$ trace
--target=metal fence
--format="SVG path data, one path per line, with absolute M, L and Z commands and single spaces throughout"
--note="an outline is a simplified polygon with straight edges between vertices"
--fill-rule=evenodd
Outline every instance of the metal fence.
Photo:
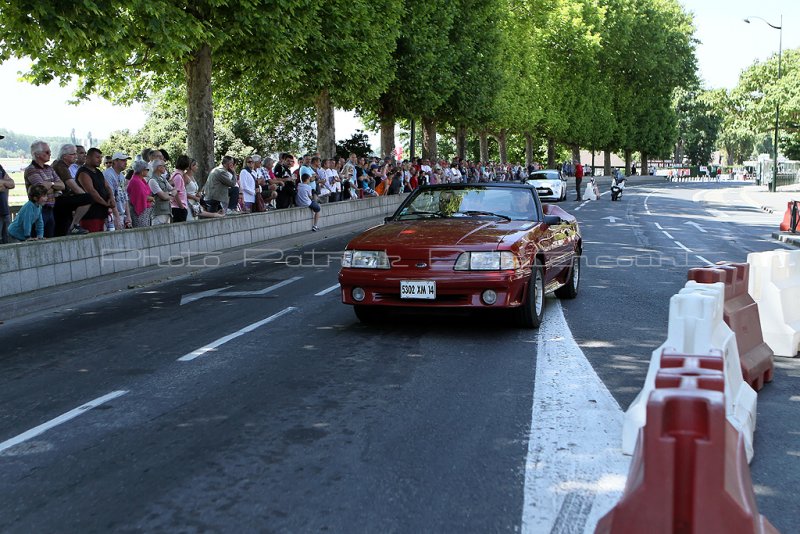
M 778 171 L 776 187 L 791 185 L 800 183 L 800 161 L 783 161 L 778 163 Z M 762 184 L 768 184 L 772 182 L 774 170 L 773 169 L 773 160 L 769 159 L 760 160 L 757 172 L 757 183 Z

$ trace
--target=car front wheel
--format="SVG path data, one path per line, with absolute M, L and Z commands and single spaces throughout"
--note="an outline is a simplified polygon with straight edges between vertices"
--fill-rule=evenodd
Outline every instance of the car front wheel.
M 534 267 L 530 280 L 526 298 L 522 305 L 517 311 L 517 321 L 519 325 L 524 328 L 538 328 L 542 321 L 544 309 L 544 276 L 541 267 Z

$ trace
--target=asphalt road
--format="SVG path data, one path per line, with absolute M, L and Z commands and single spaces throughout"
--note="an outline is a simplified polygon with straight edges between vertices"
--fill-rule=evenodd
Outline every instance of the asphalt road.
M 359 324 L 334 287 L 344 238 L 329 239 L 312 247 L 292 251 L 289 258 L 204 271 L 196 276 L 9 321 L 0 328 L 0 532 L 202 531 L 337 532 L 513 532 L 521 529 L 527 459 L 537 357 L 537 333 L 508 326 L 503 316 L 393 317 L 370 327 Z M 584 234 L 586 265 L 579 299 L 562 304 L 573 337 L 619 405 L 625 409 L 641 387 L 650 353 L 666 337 L 668 298 L 683 286 L 687 267 L 718 260 L 744 261 L 748 251 L 777 248 L 769 237 L 773 217 L 747 205 L 735 184 L 669 184 L 628 189 L 622 202 L 603 200 L 582 205 L 577 213 Z M 774 381 L 760 393 L 753 473 L 760 510 L 783 532 L 800 532 L 792 484 L 800 477 L 798 402 L 790 400 L 800 384 L 800 364 L 782 358 Z M 93 401 L 101 399 L 94 409 L 77 409 L 75 417 L 9 448 L 1 444 Z M 562 207 L 572 211 L 579 204 L 567 201 Z

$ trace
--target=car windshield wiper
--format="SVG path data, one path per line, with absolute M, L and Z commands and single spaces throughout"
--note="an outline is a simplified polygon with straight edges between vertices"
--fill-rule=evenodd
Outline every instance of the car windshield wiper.
M 401 218 L 408 216 L 420 215 L 423 216 L 443 217 L 445 216 L 442 212 L 424 211 L 412 211 L 414 212 L 404 213 L 398 216 Z
M 504 219 L 508 221 L 512 221 L 511 217 L 505 215 L 487 211 L 473 210 L 469 210 L 467 211 L 459 212 L 467 215 L 474 216 L 492 216 Z

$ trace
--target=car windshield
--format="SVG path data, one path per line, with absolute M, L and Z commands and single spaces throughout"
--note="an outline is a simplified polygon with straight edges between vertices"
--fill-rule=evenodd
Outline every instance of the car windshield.
M 554 171 L 538 171 L 530 174 L 529 179 L 534 180 L 558 180 L 559 178 L 558 173 Z
M 537 221 L 536 204 L 531 190 L 522 188 L 495 188 L 467 187 L 465 188 L 439 188 L 422 190 L 395 216 L 399 220 L 434 218 L 484 217 L 508 220 L 522 220 Z

